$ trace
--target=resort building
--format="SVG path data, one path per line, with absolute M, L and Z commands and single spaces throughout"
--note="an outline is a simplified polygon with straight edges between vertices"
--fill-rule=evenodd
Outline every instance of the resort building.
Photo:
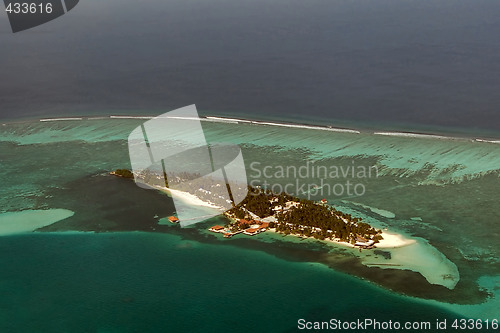
M 217 225 L 214 226 L 210 228 L 209 227 L 209 231 L 216 232 L 221 233 L 219 232 L 223 232 L 224 228 L 224 227 Z
M 169 217 L 168 218 L 171 223 L 179 223 L 179 219 L 178 218 L 174 216 L 171 216 Z
M 239 221 L 239 225 L 246 224 L 250 225 L 254 222 L 253 221 L 249 221 L 245 219 L 240 219 Z
M 356 241 L 355 246 L 364 247 L 369 247 L 373 246 L 375 242 L 372 240 L 368 240 L 363 237 L 357 236 L 357 237 Z
M 262 229 L 260 228 L 249 228 L 243 231 L 244 234 L 252 236 L 257 234 L 265 230 Z
M 252 224 L 251 228 L 245 229 L 243 232 L 244 234 L 252 236 L 262 232 L 265 232 L 267 227 L 269 227 L 269 223 L 267 222 L 256 222 L 259 224 L 253 225 Z

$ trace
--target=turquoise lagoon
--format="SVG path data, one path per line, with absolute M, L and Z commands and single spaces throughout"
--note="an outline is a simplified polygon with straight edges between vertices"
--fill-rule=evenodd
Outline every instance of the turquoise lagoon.
M 465 317 L 491 319 L 499 317 L 498 291 L 500 287 L 498 198 L 500 145 L 467 139 L 444 139 L 378 135 L 369 132 L 345 133 L 323 130 L 205 121 L 203 125 L 208 142 L 227 142 L 241 145 L 250 180 L 260 182 L 250 164 L 265 166 L 295 165 L 376 166 L 378 177 L 349 180 L 361 182 L 366 190 L 363 196 L 323 194 L 330 203 L 377 226 L 413 237 L 425 246 L 418 252 L 389 249 L 377 254 L 361 253 L 368 261 L 418 257 L 423 263 L 440 261 L 456 269 L 458 278 L 452 288 L 430 283 L 421 274 L 407 270 L 367 267 L 354 251 L 320 242 L 266 233 L 252 238 L 238 237 L 228 240 L 205 231 L 211 224 L 224 223 L 219 217 L 184 229 L 159 223 L 153 216 L 166 217 L 175 211 L 169 196 L 136 187 L 133 183 L 106 175 L 109 170 L 129 166 L 126 136 L 144 119 L 112 119 L 103 118 L 63 121 L 5 123 L 0 128 L 1 222 L 12 223 L 18 220 L 45 222 L 34 234 L 27 228 L 1 236 L 2 298 L 0 302 L 3 331 L 18 327 L 25 331 L 94 331 L 105 332 L 174 330 L 201 331 L 296 330 L 298 319 L 317 320 L 371 318 L 393 321 L 451 319 Z M 285 176 L 270 181 L 283 184 L 294 180 Z

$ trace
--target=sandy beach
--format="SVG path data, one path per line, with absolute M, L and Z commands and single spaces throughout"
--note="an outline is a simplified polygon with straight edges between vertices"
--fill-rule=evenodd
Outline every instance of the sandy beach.
M 413 244 L 417 242 L 415 239 L 405 238 L 403 235 L 387 231 L 382 231 L 382 235 L 383 239 L 379 241 L 376 245 L 377 248 L 397 248 L 407 246 Z
M 375 267 L 383 269 L 392 269 L 409 270 L 420 273 L 430 284 L 441 285 L 449 289 L 454 289 L 460 279 L 460 275 L 456 265 L 447 258 L 439 251 L 426 241 L 422 240 L 412 240 L 412 242 L 403 246 L 387 248 L 386 251 L 390 253 L 390 258 L 385 258 L 370 256 L 360 255 L 363 264 L 369 267 Z
M 449 260 L 440 252 L 427 242 L 421 241 L 398 234 L 393 232 L 383 231 L 381 235 L 385 238 L 375 245 L 375 251 L 377 248 L 390 254 L 390 258 L 385 258 L 378 255 L 373 255 L 373 250 L 364 250 L 356 251 L 357 247 L 352 244 L 335 240 L 327 239 L 323 240 L 323 242 L 347 247 L 353 249 L 353 254 L 361 259 L 363 265 L 370 267 L 375 267 L 383 269 L 410 270 L 421 274 L 430 284 L 441 285 L 449 289 L 454 289 L 460 278 L 456 265 Z M 315 237 L 307 237 L 294 234 L 289 235 L 305 239 L 315 240 Z M 268 231 L 276 232 L 274 228 Z
M 402 235 L 393 232 L 383 231 L 381 235 L 384 239 L 375 244 L 375 247 L 384 249 L 399 248 L 407 246 L 413 244 L 417 243 L 416 239 L 407 238 Z M 357 248 L 353 244 L 337 240 L 327 239 L 322 240 L 322 241 L 340 245 L 352 248 Z M 316 240 L 313 236 L 308 237 L 297 234 L 290 234 L 291 236 L 298 237 L 305 239 L 309 239 Z M 276 228 L 272 228 L 267 231 L 276 232 Z
M 359 257 L 365 266 L 385 269 L 409 270 L 420 273 L 430 284 L 442 285 L 449 289 L 453 289 L 461 278 L 455 265 L 450 261 L 440 252 L 428 243 L 391 231 L 383 230 L 381 234 L 383 239 L 375 244 L 375 248 L 390 253 L 390 258 L 382 258 L 379 256 L 373 256 L 373 250 L 362 250 L 351 243 L 345 242 L 339 240 L 325 239 L 323 242 L 353 249 L 353 254 Z M 170 195 L 174 195 L 187 204 L 202 207 L 220 210 L 222 213 L 222 208 L 208 202 L 206 202 L 189 193 L 164 187 L 155 187 L 158 189 Z M 289 234 L 298 238 L 315 240 L 315 237 L 307 237 L 296 234 Z M 278 233 L 274 227 L 267 231 Z
M 178 198 L 184 201 L 189 204 L 191 204 L 197 206 L 201 206 L 209 208 L 217 209 L 221 210 L 223 208 L 212 203 L 208 202 L 202 200 L 196 196 L 187 192 L 182 191 L 169 188 L 165 187 L 155 186 L 155 188 L 164 192 L 170 195 L 170 196 L 175 195 L 177 199 Z

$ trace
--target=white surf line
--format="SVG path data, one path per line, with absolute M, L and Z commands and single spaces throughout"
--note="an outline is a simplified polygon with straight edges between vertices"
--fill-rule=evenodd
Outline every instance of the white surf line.
M 333 131 L 338 132 L 343 132 L 356 134 L 360 134 L 360 132 L 356 130 L 329 127 L 315 126 L 305 125 L 285 124 L 269 122 L 263 122 L 255 121 L 251 123 L 257 124 L 273 126 L 285 127 L 290 128 L 312 129 L 317 130 Z
M 112 119 L 152 119 L 155 117 L 151 116 L 118 116 L 112 115 L 108 117 Z
M 190 117 L 174 116 L 167 116 L 163 117 L 157 117 L 160 118 L 177 119 L 178 120 L 194 120 L 198 121 L 203 119 L 202 118 L 194 117 Z
M 235 122 L 248 123 L 252 123 L 252 121 L 243 119 L 233 118 L 228 118 L 211 116 L 207 116 L 206 119 L 219 120 L 217 121 L 226 122 Z
M 476 138 L 475 141 L 478 142 L 487 143 L 500 144 L 500 140 L 490 140 L 480 139 Z
M 205 121 L 221 123 L 227 123 L 238 124 L 238 121 L 236 120 L 225 118 L 223 118 L 217 117 L 208 116 L 204 118 L 200 118 L 200 120 Z
M 164 118 L 184 120 L 195 120 L 237 124 L 242 123 L 283 127 L 320 130 L 344 133 L 360 134 L 361 132 L 357 130 L 341 128 L 307 125 L 289 124 L 250 120 L 235 118 L 229 118 L 212 116 L 200 117 L 199 118 L 193 117 L 169 116 L 160 117 L 150 116 L 137 116 L 115 115 L 111 115 L 109 116 L 85 117 L 69 117 L 53 118 L 39 119 L 40 122 L 67 121 L 114 119 L 142 119 L 149 120 L 155 118 Z M 457 140 L 483 143 L 500 144 L 500 140 L 490 139 L 492 140 L 476 138 L 475 139 L 469 138 L 447 136 L 432 134 L 426 134 L 406 132 L 395 132 L 380 131 L 372 133 L 375 135 L 400 137 L 423 138 L 447 140 Z M 1 126 L 7 126 L 4 122 Z
M 114 119 L 148 119 L 146 120 L 155 119 L 168 119 L 187 120 L 203 120 L 202 118 L 192 117 L 172 116 L 167 115 L 153 116 L 129 116 L 111 115 L 113 116 L 109 116 L 109 118 Z
M 240 119 L 236 118 L 230 118 L 216 117 L 210 116 L 205 119 L 209 119 L 222 122 L 239 123 L 249 123 L 259 125 L 277 126 L 281 127 L 294 128 L 309 129 L 330 131 L 347 133 L 360 134 L 360 131 L 349 129 L 338 128 L 308 125 L 289 124 L 260 121 L 256 121 Z
M 88 120 L 99 120 L 108 119 L 111 117 L 109 116 L 100 116 L 96 117 L 91 117 L 85 118 Z
M 55 118 L 41 119 L 38 121 L 43 122 L 60 121 L 66 121 L 79 120 L 83 120 L 83 118 L 73 117 L 69 117 L 67 118 Z
M 376 135 L 389 136 L 403 137 L 420 138 L 440 139 L 445 140 L 468 140 L 465 138 L 453 137 L 445 136 L 430 134 L 421 134 L 417 133 L 401 132 L 375 132 L 372 134 Z

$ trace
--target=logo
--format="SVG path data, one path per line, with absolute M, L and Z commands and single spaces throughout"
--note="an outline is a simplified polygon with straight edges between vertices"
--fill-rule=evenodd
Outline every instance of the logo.
M 173 199 L 179 221 L 183 227 L 220 214 L 232 208 L 241 202 L 248 195 L 248 186 L 243 157 L 240 149 L 237 145 L 225 144 L 208 144 L 195 105 L 192 105 L 165 113 L 146 122 L 132 131 L 128 138 L 128 144 L 130 159 L 135 181 L 138 186 L 149 189 L 158 189 L 170 192 Z M 193 215 L 194 207 L 202 208 Z
M 9 0 L 4 0 L 7 14 L 13 33 L 25 30 L 44 24 L 61 16 L 73 9 L 79 2 L 79 0 L 33 0 L 29 1 Z

